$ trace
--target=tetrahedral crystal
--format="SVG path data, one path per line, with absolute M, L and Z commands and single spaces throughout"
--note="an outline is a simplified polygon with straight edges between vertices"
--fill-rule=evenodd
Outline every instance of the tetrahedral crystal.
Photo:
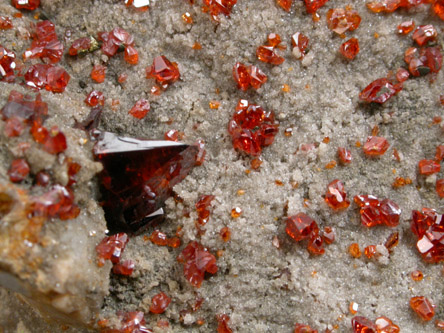
M 198 149 L 197 145 L 190 145 L 169 141 L 152 141 L 118 136 L 112 133 L 98 131 L 94 134 L 98 140 L 94 148 L 94 152 L 96 159 L 102 162 L 104 169 L 100 175 L 101 181 L 101 190 L 104 210 L 109 229 L 113 232 L 123 231 L 133 233 L 137 232 L 155 219 L 162 217 L 163 213 L 162 207 L 165 200 L 170 196 L 173 186 L 183 180 L 195 165 Z

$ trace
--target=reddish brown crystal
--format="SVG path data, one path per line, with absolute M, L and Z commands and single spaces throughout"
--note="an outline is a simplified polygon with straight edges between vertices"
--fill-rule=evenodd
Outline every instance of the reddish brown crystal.
M 435 307 L 426 297 L 422 296 L 418 296 L 416 297 L 412 297 L 410 300 L 410 306 L 416 313 L 419 317 L 425 321 L 429 321 L 434 317 L 435 313 L 434 307 Z
M 95 65 L 92 70 L 90 75 L 93 80 L 98 83 L 103 83 L 105 79 L 106 73 L 106 66 L 99 65 Z
M 128 231 L 135 232 L 141 230 L 149 223 L 163 215 L 162 207 L 165 200 L 170 196 L 173 186 L 180 182 L 190 171 L 194 167 L 196 155 L 198 151 L 197 147 L 169 141 L 151 141 L 117 136 L 108 132 L 97 133 L 98 141 L 94 149 L 94 153 L 97 159 L 102 162 L 104 169 L 101 174 L 101 190 L 105 214 L 108 224 L 108 228 L 113 231 Z
M 99 261 L 110 260 L 115 264 L 120 262 L 120 258 L 129 240 L 126 233 L 119 233 L 114 235 L 106 237 L 96 246 L 96 251 L 99 257 Z
M 427 208 L 423 208 L 421 212 L 414 210 L 412 212 L 412 218 L 411 229 L 418 239 L 416 246 L 424 261 L 431 263 L 436 263 L 444 261 L 444 250 L 443 239 L 444 241 L 443 222 L 442 215 L 437 214 L 435 210 Z
M 28 175 L 30 171 L 30 168 L 26 160 L 22 159 L 16 159 L 14 160 L 13 160 L 10 167 L 8 171 L 8 175 L 11 182 L 20 182 L 24 180 Z
M 293 2 L 293 0 L 277 0 L 277 4 L 286 11 L 289 12 L 291 8 L 291 6 Z
M 329 1 L 327 0 L 304 0 L 306 8 L 306 10 L 308 14 L 312 14 L 316 13 L 317 10 L 323 6 Z
M 343 185 L 342 182 L 337 179 L 331 182 L 327 187 L 327 192 L 325 196 L 325 200 L 326 202 L 332 209 L 337 210 L 341 210 L 347 208 L 350 204 L 349 200 L 345 197 L 347 196 Z
M 164 56 L 159 56 L 154 58 L 152 66 L 147 69 L 146 74 L 147 78 L 153 78 L 161 85 L 166 84 L 168 85 L 175 82 L 179 80 L 180 76 L 179 70 L 177 64 L 171 62 Z
M 217 273 L 218 269 L 216 262 L 216 258 L 209 251 L 196 241 L 192 241 L 186 246 L 177 259 L 181 263 L 183 263 L 184 274 L 187 280 L 195 287 L 199 288 L 204 278 L 206 272 L 213 274 Z
M 338 147 L 337 153 L 338 153 L 339 160 L 340 160 L 343 165 L 351 163 L 352 159 L 351 152 L 350 150 L 343 147 Z
M 354 333 L 377 333 L 377 326 L 372 321 L 365 317 L 361 316 L 356 316 L 351 319 L 352 326 Z
M 6 30 L 14 28 L 12 22 L 10 18 L 5 16 L 0 16 L 0 29 L 2 30 Z
M 153 313 L 158 314 L 164 313 L 166 309 L 169 305 L 171 303 L 171 299 L 168 295 L 163 292 L 161 292 L 152 297 L 151 304 L 149 310 L 149 311 Z
M 24 59 L 31 58 L 41 58 L 48 61 L 52 63 L 56 63 L 60 61 L 63 55 L 64 47 L 62 43 L 58 39 L 55 31 L 55 27 L 53 23 L 47 20 L 43 21 L 39 21 L 36 25 L 35 32 L 31 46 L 24 54 Z
M 285 60 L 284 58 L 278 55 L 275 51 L 275 47 L 272 46 L 262 45 L 257 48 L 256 53 L 257 58 L 261 61 L 275 65 L 279 65 L 283 63 Z
M 59 127 L 53 126 L 48 132 L 48 134 L 42 143 L 43 145 L 42 149 L 51 154 L 57 154 L 62 152 L 66 150 L 67 146 L 66 138 L 64 134 L 57 128 Z
M 54 185 L 49 190 L 49 191 L 38 197 L 33 198 L 31 208 L 31 215 L 35 217 L 43 217 L 48 218 L 57 217 L 63 220 L 73 219 L 73 218 L 77 217 L 80 212 L 79 208 L 74 202 L 74 193 L 69 189 L 60 185 Z
M 204 10 L 208 12 L 215 21 L 218 22 L 219 20 L 218 15 L 222 14 L 228 17 L 230 14 L 234 6 L 237 2 L 237 0 L 203 0 L 204 8 Z
M 40 4 L 40 0 L 11 0 L 11 2 L 14 7 L 18 9 L 22 9 L 29 10 L 31 11 L 36 9 Z
M 113 267 L 112 272 L 115 274 L 120 275 L 129 276 L 133 273 L 135 265 L 134 261 L 130 260 L 129 260 L 122 261 L 124 262 L 114 264 Z
M 309 238 L 311 234 L 319 234 L 319 229 L 317 223 L 310 217 L 304 213 L 299 213 L 295 215 L 288 217 L 286 223 L 286 232 L 293 240 L 298 242 L 304 239 Z
M 7 49 L 0 45 L 0 80 L 3 81 L 10 82 L 14 81 L 15 77 L 15 73 L 14 72 L 17 68 L 16 58 L 15 54 Z
M 216 316 L 218 323 L 217 333 L 231 333 L 233 332 L 228 323 L 230 319 L 230 317 L 226 314 L 221 314 Z
M 89 93 L 84 101 L 86 104 L 92 107 L 94 107 L 98 105 L 102 105 L 103 107 L 105 100 L 105 98 L 102 92 L 94 90 Z

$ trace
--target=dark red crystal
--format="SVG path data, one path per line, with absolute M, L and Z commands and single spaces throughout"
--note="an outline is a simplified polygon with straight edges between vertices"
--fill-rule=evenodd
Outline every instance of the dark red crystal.
M 98 141 L 94 149 L 95 156 L 103 165 L 104 169 L 101 174 L 101 190 L 103 202 L 103 206 L 109 229 L 113 232 L 123 231 L 134 232 L 140 231 L 145 226 L 163 214 L 162 206 L 165 200 L 170 196 L 173 186 L 182 181 L 195 165 L 198 147 L 170 141 L 152 141 L 123 137 L 119 137 L 112 133 L 106 132 L 96 132 Z
M 15 80 L 14 71 L 17 66 L 16 59 L 16 55 L 12 52 L 0 45 L 0 80 L 3 81 L 11 82 Z
M 12 5 L 16 8 L 19 9 L 31 10 L 31 11 L 36 9 L 40 4 L 40 0 L 11 0 Z

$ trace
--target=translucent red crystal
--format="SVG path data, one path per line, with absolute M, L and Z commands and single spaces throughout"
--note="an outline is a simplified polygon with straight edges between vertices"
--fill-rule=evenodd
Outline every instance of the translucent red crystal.
M 147 78 L 154 78 L 158 84 L 162 85 L 166 84 L 168 85 L 175 82 L 179 80 L 180 76 L 179 70 L 177 64 L 171 62 L 164 56 L 159 56 L 154 58 L 152 66 L 147 68 L 146 73 Z
M 404 59 L 409 66 L 410 73 L 414 76 L 420 76 L 425 75 L 431 72 L 436 74 L 441 69 L 442 65 L 443 59 L 440 48 L 436 47 L 427 47 L 418 49 L 413 47 L 406 49 Z
M 415 42 L 420 46 L 422 46 L 430 42 L 435 40 L 438 34 L 437 31 L 433 25 L 421 25 L 417 27 L 413 33 L 412 37 Z
M 354 316 L 351 321 L 353 330 L 354 333 L 377 333 L 377 327 L 375 323 L 374 323 L 369 319 L 365 317 L 361 316 Z
M 56 34 L 55 27 L 53 23 L 47 20 L 43 21 L 40 21 L 36 24 L 35 33 L 33 37 L 33 41 L 30 48 L 24 54 L 24 59 L 31 58 L 41 58 L 48 61 L 52 63 L 56 63 L 60 61 L 63 55 L 64 47 L 62 43 L 58 39 Z
M 11 182 L 20 182 L 24 180 L 28 175 L 30 171 L 30 168 L 27 162 L 23 159 L 16 159 L 11 162 L 11 163 L 10 167 L 8 171 L 8 175 Z
M 51 154 L 57 154 L 62 152 L 66 150 L 67 146 L 66 138 L 64 134 L 60 131 L 58 127 L 54 126 L 48 131 L 48 135 L 44 140 L 42 143 L 43 145 L 42 149 Z
M 386 199 L 380 200 L 376 197 L 372 195 L 358 195 L 354 197 L 355 203 L 360 207 L 361 223 L 365 226 L 369 227 L 373 227 L 380 224 L 384 224 L 390 227 L 398 226 L 401 213 L 401 210 L 397 204 L 390 199 Z
M 370 156 L 380 156 L 384 154 L 388 149 L 390 145 L 386 139 L 383 137 L 371 136 L 367 138 L 366 142 L 363 146 L 363 151 L 365 155 Z
M 139 58 L 138 51 L 132 46 L 130 45 L 126 47 L 124 53 L 124 60 L 128 63 L 132 65 L 136 65 L 138 62 Z
M 372 102 L 382 104 L 384 103 L 400 91 L 401 87 L 398 87 L 393 84 L 386 78 L 380 78 L 372 82 L 360 92 L 359 97 L 362 101 L 368 102 Z
M 73 218 L 77 217 L 80 212 L 79 208 L 74 202 L 74 194 L 70 189 L 59 185 L 54 185 L 45 193 L 38 197 L 33 198 L 31 206 L 31 215 L 35 216 L 48 218 L 57 217 L 63 220 L 73 219 Z
M 342 164 L 347 164 L 351 163 L 352 159 L 351 152 L 350 150 L 343 147 L 338 147 L 338 149 L 337 151 L 339 159 Z
M 12 5 L 16 8 L 18 9 L 22 9 L 29 10 L 31 11 L 36 9 L 40 4 L 40 0 L 11 0 Z
M 253 65 L 245 66 L 244 64 L 237 62 L 233 67 L 233 77 L 235 80 L 239 89 L 246 91 L 251 85 L 255 89 L 259 89 L 263 84 L 267 82 L 267 77 L 258 67 Z
M 105 99 L 104 94 L 100 91 L 99 91 L 94 90 L 89 93 L 84 101 L 86 104 L 92 107 L 94 107 L 98 105 L 104 105 Z
M 411 18 L 410 20 L 400 23 L 397 28 L 398 29 L 398 33 L 401 34 L 405 35 L 411 32 L 415 28 L 415 24 L 413 20 Z
M 135 265 L 134 261 L 130 260 L 125 260 L 125 261 L 114 264 L 112 270 L 113 273 L 119 275 L 129 276 L 133 273 L 135 266 Z
M 295 32 L 297 33 L 293 34 L 291 40 L 293 49 L 297 48 L 301 56 L 297 58 L 303 58 L 305 55 L 309 42 L 309 38 L 303 34 L 299 32 Z
M 257 48 L 256 53 L 257 58 L 261 61 L 275 65 L 279 65 L 283 63 L 285 60 L 284 58 L 278 55 L 275 51 L 275 47 L 272 46 L 262 45 Z
M 375 324 L 379 333 L 399 333 L 401 329 L 388 318 L 384 316 L 380 316 L 382 317 L 378 317 L 375 321 Z
M 149 310 L 149 311 L 153 313 L 158 314 L 164 313 L 166 309 L 169 305 L 171 303 L 171 299 L 168 295 L 163 292 L 161 292 L 152 297 L 151 304 Z
M 411 230 L 416 235 L 418 240 L 416 246 L 424 261 L 431 263 L 436 263 L 444 261 L 444 225 L 442 215 L 437 214 L 435 210 L 427 208 L 422 208 L 422 212 L 414 210 L 412 212 L 412 217 Z
M 96 251 L 98 255 L 99 260 L 102 261 L 107 260 L 111 260 L 112 263 L 116 264 L 120 262 L 120 258 L 129 240 L 129 239 L 126 233 L 117 233 L 117 234 L 110 236 L 105 237 L 96 247 Z
M 435 160 L 435 161 L 440 162 L 443 160 L 444 156 L 444 145 L 439 145 L 436 147 Z
M 4 134 L 8 137 L 16 137 L 21 135 L 25 127 L 23 121 L 19 118 L 14 116 L 6 120 L 4 127 Z
M 328 1 L 329 0 L 304 0 L 306 8 L 307 13 L 312 14 L 316 13 L 318 9 L 325 5 Z
M 350 38 L 349 40 L 341 44 L 340 49 L 340 53 L 346 58 L 350 60 L 352 60 L 356 57 L 359 52 L 359 44 L 358 39 L 354 38 Z
M 209 217 L 211 213 L 211 202 L 215 199 L 215 195 L 202 195 L 196 203 L 195 206 L 198 216 L 198 223 L 202 224 L 206 224 L 208 221 Z
M 129 112 L 130 115 L 138 119 L 143 119 L 150 110 L 150 105 L 149 101 L 144 99 L 140 99 L 140 100 L 136 102 L 136 103 L 131 109 Z
M 313 234 L 317 235 L 319 233 L 319 229 L 317 223 L 310 217 L 304 213 L 298 213 L 298 214 L 288 217 L 286 221 L 286 232 L 293 240 L 298 242 L 304 239 L 309 238 Z
M 14 28 L 12 22 L 10 18 L 5 16 L 0 16 L 0 29 L 2 30 L 6 30 Z
M 318 333 L 318 331 L 314 329 L 312 329 L 309 325 L 298 323 L 295 324 L 294 333 Z
M 434 160 L 429 160 L 426 159 L 418 161 L 418 165 L 419 173 L 423 175 L 431 175 L 439 172 L 441 168 L 440 163 Z
M 444 20 L 444 0 L 434 0 L 432 4 L 432 9 L 435 15 L 436 15 L 442 20 Z
M 69 49 L 68 53 L 72 56 L 83 55 L 87 53 L 87 52 L 91 52 L 98 49 L 99 45 L 97 41 L 92 37 L 85 37 L 74 40 Z
M 90 75 L 92 79 L 98 83 L 103 83 L 105 79 L 106 73 L 106 66 L 99 65 L 95 65 L 92 70 Z
M 176 130 L 172 129 L 164 133 L 164 139 L 170 141 L 179 141 L 179 132 Z
M 134 48 L 134 40 L 133 36 L 123 29 L 118 26 L 109 32 L 102 32 L 98 34 L 98 40 L 102 41 L 102 45 L 101 49 L 103 53 L 109 57 L 114 56 L 120 49 L 125 49 L 126 53 L 124 59 L 131 64 L 137 63 L 138 57 L 137 52 Z M 126 52 L 126 48 L 130 48 L 130 50 Z
M 345 9 L 341 8 L 335 8 L 328 11 L 326 16 L 328 28 L 338 34 L 343 34 L 347 31 L 352 31 L 358 28 L 361 22 L 361 18 L 359 14 L 355 10 L 346 8 Z
M 69 82 L 70 78 L 69 74 L 62 68 L 49 64 L 35 64 L 30 67 L 24 76 L 26 84 L 30 87 L 40 89 L 45 89 L 52 92 L 57 93 L 63 93 L 66 87 Z
M 396 78 L 398 81 L 399 82 L 405 82 L 410 76 L 410 74 L 407 70 L 403 68 L 399 68 L 396 73 Z
M 224 242 L 228 242 L 231 238 L 231 232 L 230 228 L 226 227 L 223 227 L 220 231 L 219 233 L 221 237 Z
M 153 331 L 145 326 L 146 324 L 144 317 L 144 313 L 139 311 L 134 311 L 132 312 L 125 312 L 127 313 L 119 312 L 117 313 L 120 320 L 120 326 L 115 329 L 105 330 L 104 333 L 152 333 Z
M 96 132 L 97 141 L 94 151 L 95 156 L 103 165 L 104 169 L 100 175 L 101 181 L 101 190 L 104 210 L 109 229 L 113 231 L 128 231 L 135 232 L 140 231 L 154 220 L 163 217 L 162 207 L 166 199 L 170 196 L 173 186 L 185 178 L 194 166 L 198 150 L 198 146 L 191 146 L 170 141 L 151 141 L 117 136 L 108 132 Z
M 342 182 L 337 179 L 331 182 L 327 187 L 327 192 L 325 196 L 325 201 L 332 209 L 337 210 L 345 209 L 350 205 L 350 201 L 345 197 L 347 196 Z
M 212 274 L 217 273 L 218 269 L 216 262 L 216 258 L 205 248 L 199 243 L 195 241 L 191 241 L 184 249 L 181 253 L 177 258 L 178 262 L 183 263 L 183 269 L 185 277 L 193 286 L 199 288 L 204 278 L 206 272 Z
M 434 317 L 435 313 L 434 307 L 435 307 L 426 297 L 422 296 L 415 296 L 417 297 L 412 297 L 410 300 L 410 306 L 414 311 L 421 319 L 425 321 L 429 321 Z
M 215 21 L 219 21 L 218 15 L 222 14 L 228 17 L 231 13 L 232 10 L 234 6 L 237 2 L 237 0 L 203 0 L 204 8 L 204 10 L 208 12 Z
M 225 313 L 216 316 L 217 322 L 217 333 L 232 333 L 233 331 L 228 324 L 229 320 L 230 322 L 230 317 L 226 314 Z
M 276 0 L 278 5 L 286 11 L 289 12 L 291 8 L 291 6 L 293 2 L 293 0 Z
M 16 70 L 17 66 L 16 59 L 16 55 L 12 52 L 0 45 L 0 80 L 3 81 L 12 82 L 15 78 L 14 74 L 15 75 L 14 71 Z
M 228 131 L 232 138 L 233 147 L 251 155 L 256 156 L 260 154 L 263 147 L 271 145 L 278 130 L 278 125 L 275 124 L 274 113 L 265 111 L 262 107 L 251 103 L 246 100 L 239 100 L 234 114 L 228 125 Z

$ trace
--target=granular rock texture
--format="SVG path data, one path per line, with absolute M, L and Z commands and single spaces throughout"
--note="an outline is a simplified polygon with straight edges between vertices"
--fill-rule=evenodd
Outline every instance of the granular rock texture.
M 235 332 L 292 332 L 297 322 L 321 331 L 352 332 L 351 320 L 356 314 L 372 320 L 385 315 L 404 332 L 435 332 L 434 321 L 423 322 L 408 305 L 412 297 L 423 296 L 436 305 L 434 319 L 444 319 L 442 264 L 425 264 L 416 248 L 416 236 L 410 231 L 411 211 L 429 207 L 442 214 L 443 205 L 434 184 L 443 174 L 420 175 L 417 162 L 435 157 L 435 148 L 444 142 L 442 118 L 443 71 L 410 78 L 389 92 L 391 96 L 384 104 L 367 103 L 359 99 L 360 92 L 377 78 L 394 77 L 399 67 L 409 68 L 404 60 L 404 51 L 415 45 L 411 35 L 398 35 L 398 25 L 412 18 L 417 26 L 431 24 L 438 28 L 435 46 L 441 47 L 443 40 L 442 22 L 426 4 L 388 14 L 375 14 L 368 10 L 364 1 L 329 0 L 318 12 L 320 21 L 313 20 L 302 1 L 294 1 L 288 13 L 273 0 L 238 0 L 229 17 L 220 14 L 218 23 L 201 9 L 202 1 L 152 0 L 148 11 L 139 12 L 117 0 L 43 0 L 35 13 L 23 12 L 23 18 L 14 18 L 15 9 L 5 0 L 0 3 L 1 14 L 11 17 L 14 28 L 0 32 L 0 43 L 19 57 L 30 46 L 29 31 L 38 16 L 52 21 L 66 52 L 74 40 L 121 27 L 132 35 L 139 62 L 134 66 L 126 62 L 122 51 L 109 58 L 99 50 L 76 57 L 65 55 L 58 64 L 72 77 L 63 93 L 42 92 L 42 99 L 50 105 L 47 124 L 59 126 L 69 140 L 66 155 L 77 157 L 82 167 L 74 190 L 81 213 L 75 220 L 52 220 L 42 230 L 53 241 L 46 247 L 39 244 L 39 256 L 44 264 L 27 276 L 13 272 L 34 291 L 74 295 L 86 303 L 72 302 L 76 316 L 69 316 L 69 301 L 56 303 L 65 316 L 48 322 L 30 310 L 23 312 L 22 297 L 5 290 L 1 290 L 0 325 L 6 332 L 60 331 L 60 321 L 73 332 L 86 332 L 119 323 L 118 312 L 143 311 L 147 327 L 157 332 L 215 332 L 222 319 Z M 131 137 L 162 139 L 168 130 L 178 130 L 187 144 L 202 138 L 207 151 L 204 165 L 194 168 L 185 180 L 174 187 L 175 196 L 166 201 L 167 220 L 130 239 L 121 260 L 134 260 L 134 271 L 129 277 L 112 274 L 110 262 L 98 268 L 95 247 L 105 235 L 105 226 L 95 174 L 101 170 L 91 156 L 92 144 L 83 132 L 71 127 L 88 116 L 89 108 L 83 101 L 92 90 L 102 91 L 105 98 L 100 129 Z M 264 147 L 258 158 L 234 149 L 227 128 L 240 98 L 274 111 L 280 129 L 271 145 Z M 337 178 L 343 183 L 348 198 L 369 194 L 395 202 L 402 211 L 398 225 L 391 227 L 381 224 L 369 229 L 362 225 L 358 206 L 352 202 L 349 207 L 335 212 L 324 200 L 327 185 Z M 308 253 L 305 240 L 296 243 L 285 233 L 286 218 L 303 212 L 315 220 L 320 230 L 332 227 L 336 241 L 326 246 L 323 256 Z M 217 274 L 208 274 L 198 289 L 186 279 L 177 257 L 191 241 L 198 242 L 217 258 Z M 359 54 L 350 61 L 338 51 L 344 40 L 326 25 L 327 10 L 352 5 L 362 18 L 356 30 L 345 32 L 346 38 L 359 39 Z M 151 93 L 155 80 L 146 76 L 146 68 L 160 55 L 177 64 L 181 79 Z M 259 89 L 239 90 L 231 72 L 237 62 L 254 65 L 267 75 L 267 80 Z M 286 60 L 278 66 L 258 61 L 255 50 L 266 42 L 269 33 L 278 33 L 287 48 L 274 50 Z M 14 141 L 2 135 L 0 139 L 0 186 L 30 188 L 30 184 L 11 185 L 6 174 L 14 155 Z M 34 144 L 26 155 L 33 174 L 49 165 L 57 176 L 57 158 L 40 152 Z M 361 148 L 370 136 L 384 137 L 390 146 L 382 156 L 367 156 Z M 148 237 L 157 228 L 170 237 L 181 235 L 180 248 L 154 245 Z M 172 300 L 163 314 L 150 314 L 151 299 L 162 291 Z M 194 204 L 204 195 L 213 195 L 209 217 L 203 225 Z M 150 102 L 150 111 L 140 120 L 128 113 L 140 98 Z M 299 31 L 310 40 L 303 53 L 291 49 L 291 37 Z M 355 258 L 348 251 L 353 242 L 362 249 L 373 244 L 375 255 Z M 89 78 L 94 65 L 107 65 L 103 84 Z M 5 104 L 10 90 L 26 91 L 17 84 L 1 83 L 1 106 Z M 339 163 L 338 146 L 351 150 L 351 163 Z M 383 245 L 393 232 L 399 232 L 399 244 L 389 249 Z M 226 226 L 232 236 L 226 243 L 219 233 Z M 417 282 L 409 275 L 419 269 L 425 277 Z M 1 251 L 0 268 L 11 258 Z M 357 314 L 348 310 L 351 302 L 359 304 Z M 25 65 L 41 63 L 41 59 L 29 59 Z M 188 11 L 193 23 L 181 16 Z M 238 206 L 242 214 L 230 214 Z

